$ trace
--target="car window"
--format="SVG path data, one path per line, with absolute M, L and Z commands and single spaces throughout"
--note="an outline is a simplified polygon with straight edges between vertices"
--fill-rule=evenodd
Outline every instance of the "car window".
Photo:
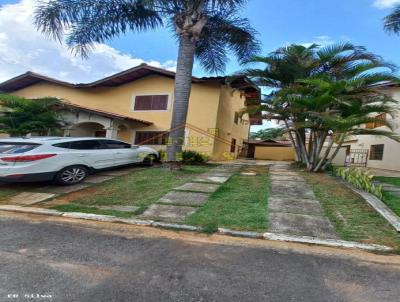
M 0 154 L 15 154 L 27 152 L 32 150 L 40 146 L 40 144 L 26 143 L 19 143 L 5 142 L 1 142 L 0 145 Z
M 104 149 L 103 145 L 97 140 L 83 140 L 81 141 L 76 141 L 54 144 L 53 146 L 61 148 L 64 148 L 78 150 L 95 150 Z
M 112 140 L 101 140 L 102 144 L 104 144 L 107 149 L 124 149 L 131 148 L 131 145 L 123 142 Z

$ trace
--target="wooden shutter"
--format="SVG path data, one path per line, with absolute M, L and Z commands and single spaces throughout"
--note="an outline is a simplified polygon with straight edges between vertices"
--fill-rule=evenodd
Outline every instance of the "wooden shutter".
M 152 110 L 167 110 L 168 102 L 168 95 L 154 95 L 156 96 L 152 96 Z
M 146 96 L 136 96 L 135 101 L 135 105 L 134 110 L 167 110 L 168 104 L 168 95 L 150 95 Z
M 136 134 L 135 140 L 135 144 L 154 145 L 164 145 L 167 143 L 168 137 L 168 133 L 163 132 L 159 131 L 137 131 Z
M 151 110 L 152 96 L 136 96 L 135 101 L 135 105 L 134 110 Z

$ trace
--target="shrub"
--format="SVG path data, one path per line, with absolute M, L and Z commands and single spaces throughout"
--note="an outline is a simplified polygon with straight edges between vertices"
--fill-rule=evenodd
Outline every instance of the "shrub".
M 167 159 L 167 155 L 166 150 L 159 150 L 158 153 L 159 151 L 159 156 L 158 160 L 161 161 L 166 161 Z
M 202 153 L 195 151 L 188 150 L 182 152 L 182 159 L 183 163 L 188 164 L 202 164 L 207 162 L 209 158 L 208 157 L 208 156 Z
M 371 171 L 356 168 L 337 167 L 334 171 L 336 176 L 338 176 L 357 187 L 357 188 L 373 194 L 382 200 L 383 195 L 382 194 L 382 186 L 376 186 L 373 182 L 374 176 L 369 172 Z
M 209 160 L 208 156 L 202 153 L 196 151 L 192 151 L 188 150 L 189 151 L 183 151 L 182 154 L 182 162 L 186 164 L 201 164 L 205 163 Z M 165 162 L 163 161 L 167 161 L 167 155 L 166 150 L 160 150 L 159 153 L 159 160 Z

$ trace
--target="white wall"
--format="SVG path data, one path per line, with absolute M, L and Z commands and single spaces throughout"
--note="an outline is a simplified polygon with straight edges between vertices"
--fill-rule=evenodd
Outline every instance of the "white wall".
M 372 145 L 384 144 L 384 149 L 383 160 L 368 160 L 368 167 L 373 168 L 384 169 L 391 170 L 400 171 L 400 143 L 388 138 L 375 136 L 366 135 L 364 136 L 358 136 L 354 138 L 358 141 L 351 144 L 351 149 L 366 149 L 370 150 Z M 400 135 L 400 110 L 397 110 L 393 119 L 388 115 L 387 120 L 391 121 L 394 127 L 394 132 Z M 400 102 L 400 88 L 390 88 L 382 90 L 389 95 L 393 96 L 394 99 Z M 390 130 L 386 127 L 380 127 L 375 129 L 384 130 Z M 398 108 L 400 108 L 399 104 L 394 105 Z

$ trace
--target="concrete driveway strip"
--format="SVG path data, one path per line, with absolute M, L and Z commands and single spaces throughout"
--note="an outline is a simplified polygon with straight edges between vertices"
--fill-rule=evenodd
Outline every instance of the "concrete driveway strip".
M 133 230 L 101 230 L 92 224 L 72 225 L 68 222 L 31 220 L 11 218 L 1 215 L 0 223 L 0 301 L 26 301 L 22 295 L 43 295 L 51 298 L 35 299 L 35 301 L 91 301 L 101 302 L 120 301 L 215 301 L 324 302 L 397 302 L 400 295 L 398 283 L 400 276 L 400 266 L 391 266 L 335 256 L 302 253 L 264 246 L 219 244 L 181 239 L 174 239 L 136 234 Z

